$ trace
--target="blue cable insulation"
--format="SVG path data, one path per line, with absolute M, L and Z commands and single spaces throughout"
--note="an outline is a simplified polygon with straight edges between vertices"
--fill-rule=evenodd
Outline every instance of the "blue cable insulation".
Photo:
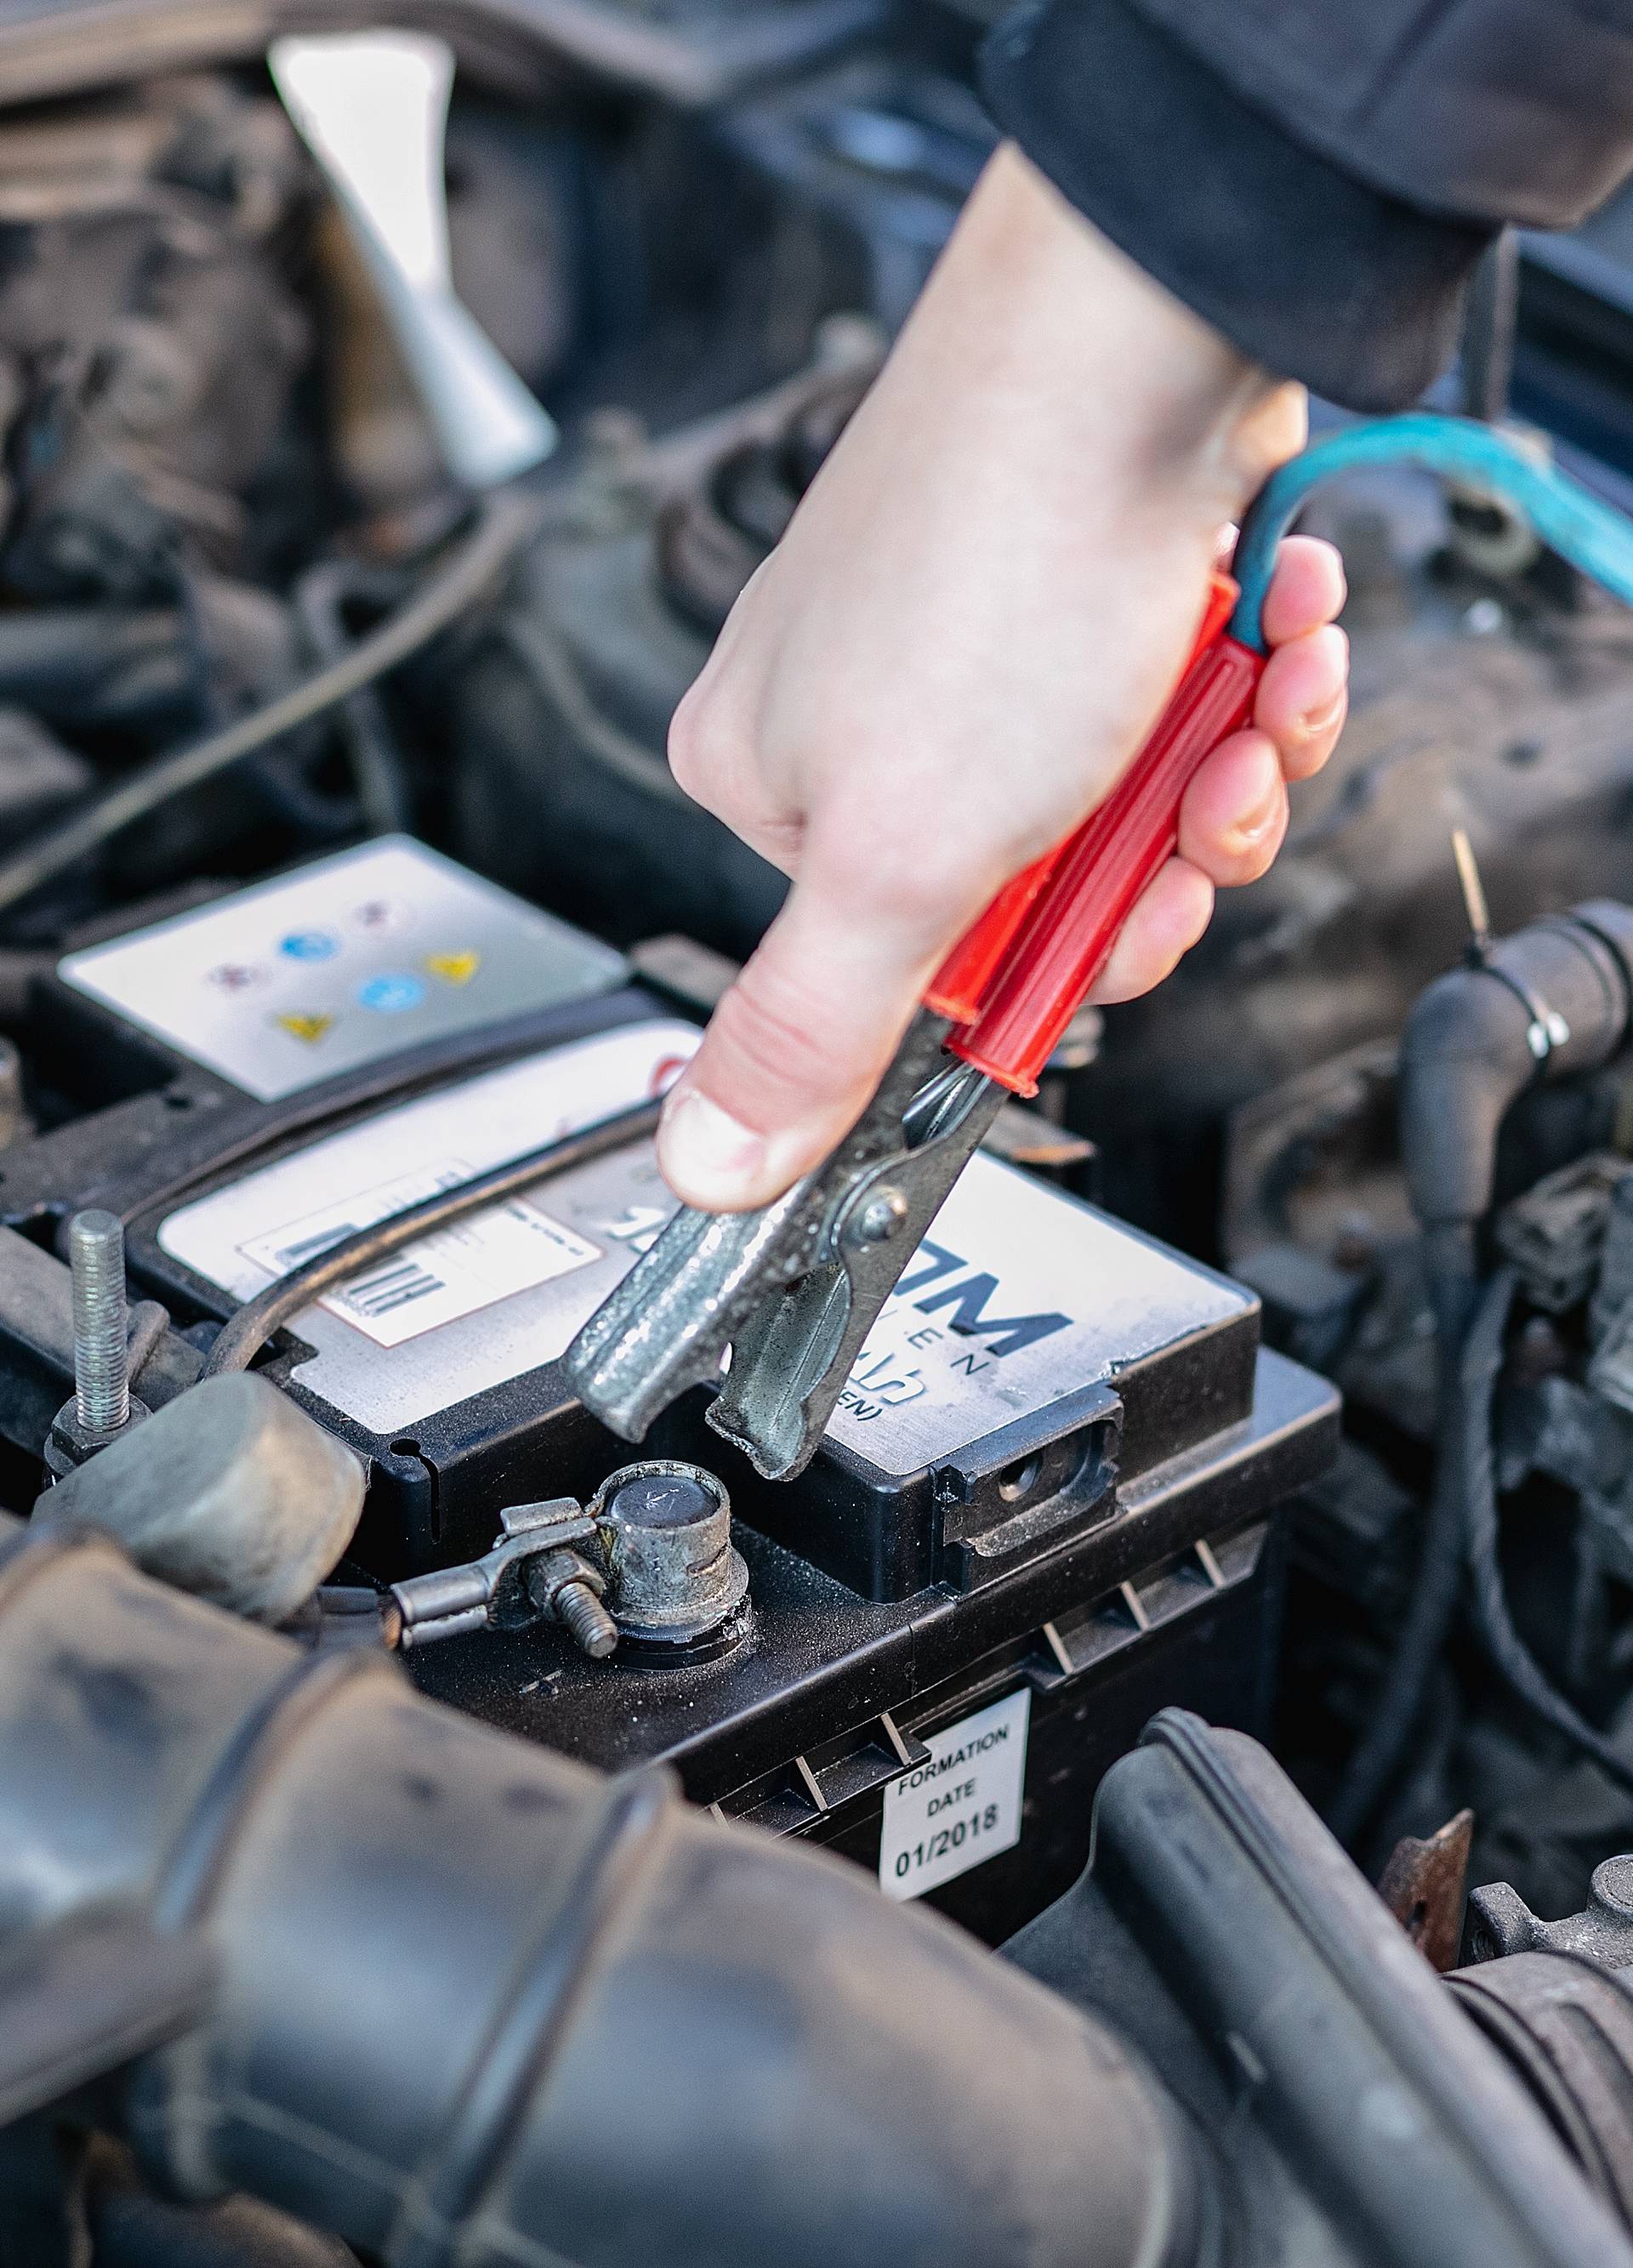
M 1241 593 L 1229 625 L 1229 635 L 1258 652 L 1267 651 L 1261 615 L 1278 546 L 1314 488 L 1326 479 L 1371 466 L 1416 466 L 1499 497 L 1518 512 L 1546 546 L 1628 605 L 1633 606 L 1633 522 L 1568 476 L 1482 423 L 1442 414 L 1415 413 L 1356 425 L 1317 442 L 1271 475 L 1245 515 L 1230 570 Z

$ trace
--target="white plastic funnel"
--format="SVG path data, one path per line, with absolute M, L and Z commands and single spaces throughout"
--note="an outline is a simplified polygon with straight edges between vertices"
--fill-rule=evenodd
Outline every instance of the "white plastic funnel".
M 482 489 L 506 481 L 545 459 L 557 443 L 555 424 L 452 290 L 443 145 L 454 62 L 447 44 L 432 36 L 388 30 L 346 34 L 280 38 L 267 56 L 275 85 L 295 126 L 325 172 L 393 321 L 405 360 L 419 387 L 450 470 L 464 483 Z

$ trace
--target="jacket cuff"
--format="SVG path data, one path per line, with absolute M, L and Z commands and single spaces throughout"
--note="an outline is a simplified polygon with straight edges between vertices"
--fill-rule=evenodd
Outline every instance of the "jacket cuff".
M 1495 231 L 1422 211 L 1371 187 L 1299 145 L 1282 127 L 1250 106 L 1124 0 L 1032 0 L 1001 22 L 982 53 L 983 92 L 995 120 L 1090 221 L 1141 267 L 1260 364 L 1355 410 L 1393 410 L 1415 401 L 1452 357 L 1467 277 Z

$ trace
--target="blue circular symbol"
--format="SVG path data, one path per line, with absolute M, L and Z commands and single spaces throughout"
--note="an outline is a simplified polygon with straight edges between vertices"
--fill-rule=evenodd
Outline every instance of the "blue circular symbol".
M 358 1005 L 366 1009 L 386 1014 L 403 1012 L 418 1005 L 425 997 L 425 986 L 418 977 L 404 974 L 386 974 L 371 978 L 358 987 L 356 996 Z
M 280 942 L 278 949 L 283 955 L 304 962 L 322 961 L 333 956 L 339 951 L 339 941 L 332 933 L 319 930 L 290 932 Z

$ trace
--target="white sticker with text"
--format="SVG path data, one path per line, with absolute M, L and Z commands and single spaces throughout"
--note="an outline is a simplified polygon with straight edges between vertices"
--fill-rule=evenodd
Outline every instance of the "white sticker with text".
M 322 1304 L 362 1330 L 381 1347 L 395 1347 L 432 1329 L 597 1261 L 602 1249 L 520 1195 L 391 1254 L 323 1298 Z M 468 1182 L 477 1169 L 460 1156 L 385 1183 L 240 1244 L 244 1256 L 275 1276 L 282 1276 L 350 1236 L 446 1189 Z
M 928 1757 L 885 1786 L 879 1865 L 880 1886 L 894 1900 L 908 1900 L 934 1889 L 1020 1841 L 1031 1697 L 1024 1690 L 953 1725 L 927 1741 Z

